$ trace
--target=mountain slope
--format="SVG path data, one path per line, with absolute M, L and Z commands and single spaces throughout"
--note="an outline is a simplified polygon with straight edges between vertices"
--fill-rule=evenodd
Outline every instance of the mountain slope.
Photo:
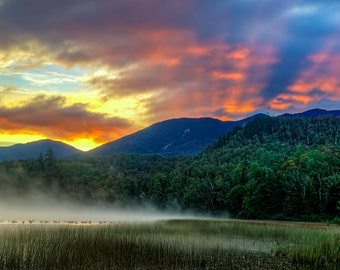
M 295 117 L 310 118 L 314 118 L 320 116 L 330 115 L 335 116 L 340 116 L 340 110 L 327 110 L 317 108 L 309 110 L 299 113 L 292 114 L 286 113 L 277 117 Z
M 238 124 L 242 124 L 247 122 L 254 118 L 263 117 L 266 115 L 259 114 L 239 121 L 229 121 L 227 122 L 211 118 L 181 118 L 168 120 L 154 124 L 147 128 L 117 140 L 101 146 L 89 152 L 89 154 L 102 155 L 110 155 L 114 153 L 129 153 L 152 154 L 159 154 L 165 156 L 176 156 L 180 155 L 187 156 L 194 156 L 213 143 L 221 136 L 225 134 Z
M 218 138 L 228 133 L 233 128 L 239 125 L 243 125 L 257 118 L 269 118 L 269 116 L 262 114 L 257 114 L 250 117 L 236 121 L 230 121 L 226 122 L 211 118 L 186 118 L 172 119 L 157 123 L 147 128 L 117 140 L 103 145 L 87 153 L 97 155 L 110 155 L 116 153 L 129 153 L 152 154 L 159 154 L 165 156 L 176 156 L 180 155 L 187 156 L 195 156 L 203 150 L 216 142 Z M 303 112 L 294 114 L 284 114 L 275 118 L 314 118 L 327 115 L 336 116 L 340 116 L 340 110 L 333 110 L 314 109 Z
M 45 153 L 50 147 L 54 151 L 56 158 L 63 158 L 81 153 L 81 151 L 73 147 L 68 145 L 61 142 L 50 140 L 41 140 L 39 141 L 23 144 L 18 144 L 7 147 L 0 147 L 0 161 L 11 160 L 25 159 L 30 158 L 34 158 L 38 157 L 40 153 Z
M 340 216 L 340 154 L 340 117 L 326 114 L 322 116 L 318 114 L 314 117 L 271 117 L 254 120 L 244 125 L 236 127 L 218 140 L 215 144 L 204 150 L 201 154 L 197 156 L 196 161 L 189 171 L 195 171 L 195 167 L 203 182 L 204 176 L 208 175 L 206 188 L 218 186 L 219 179 L 228 179 L 224 186 L 229 188 L 222 197 L 225 201 L 225 206 L 229 213 L 237 217 L 245 218 L 268 219 L 316 220 L 335 219 Z M 219 201 L 215 201 L 210 207 L 215 207 Z M 202 171 L 207 166 L 209 173 Z M 197 194 L 198 186 L 193 194 Z M 216 177 L 220 171 L 220 178 Z M 201 198 L 200 205 L 204 202 Z M 309 111 L 306 115 L 311 115 Z
M 234 122 L 223 122 L 219 120 L 208 118 L 194 119 L 183 118 L 179 119 L 173 119 L 154 124 L 151 126 L 135 133 L 122 138 L 99 147 L 92 151 L 91 154 L 102 155 L 109 155 L 113 153 L 137 153 L 148 154 L 155 153 L 167 156 L 184 155 L 194 155 L 207 146 L 213 143 L 220 136 L 226 133 L 234 126 Z
M 260 147 L 264 147 L 270 149 L 279 148 L 274 151 L 285 152 L 291 154 L 289 151 L 295 151 L 296 146 L 299 145 L 304 147 L 311 148 L 320 146 L 338 149 L 340 140 L 340 116 L 326 114 L 320 115 L 318 113 L 316 117 L 276 117 L 258 118 L 253 120 L 242 126 L 236 127 L 222 137 L 209 147 L 202 152 L 202 156 L 214 156 L 220 159 L 228 156 L 227 160 L 234 159 L 238 159 L 254 152 Z M 244 149 L 240 152 L 233 152 L 229 150 L 237 148 Z
M 236 126 L 245 124 L 254 119 L 261 118 L 271 118 L 263 114 L 256 114 L 256 115 L 237 121 L 230 121 L 226 122 L 211 118 L 186 118 L 172 119 L 154 124 L 149 127 L 117 140 L 103 145 L 93 150 L 86 153 L 86 155 L 111 155 L 115 153 L 159 154 L 163 156 L 194 156 L 217 141 L 219 137 L 226 135 L 230 130 Z M 62 158 L 83 155 L 83 152 L 63 143 L 49 140 L 44 140 L 25 144 L 19 144 L 8 147 L 0 147 L 0 161 L 6 160 L 32 158 L 37 157 L 40 153 L 44 153 L 50 146 L 53 150 L 58 158 Z M 301 113 L 291 114 L 284 114 L 275 118 L 314 118 L 327 115 L 340 116 L 340 110 L 333 110 L 329 111 L 320 109 L 313 109 Z

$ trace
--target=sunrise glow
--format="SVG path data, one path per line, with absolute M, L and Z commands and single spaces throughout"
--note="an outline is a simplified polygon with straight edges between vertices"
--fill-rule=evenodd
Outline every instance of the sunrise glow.
M 328 110 L 340 107 L 340 54 L 339 37 L 340 22 L 339 18 L 340 4 L 336 1 L 298 1 L 170 1 L 163 4 L 156 0 L 138 1 L 54 1 L 47 4 L 44 0 L 30 1 L 6 0 L 0 2 L 0 147 L 47 138 L 67 143 L 85 151 L 127 135 L 162 120 L 178 117 L 212 117 L 224 120 L 237 120 L 251 115 L 259 111 L 268 110 L 274 115 L 286 112 L 295 112 L 321 106 Z

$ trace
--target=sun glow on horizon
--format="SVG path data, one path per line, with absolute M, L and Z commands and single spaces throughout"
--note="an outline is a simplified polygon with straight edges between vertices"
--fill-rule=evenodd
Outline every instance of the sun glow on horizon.
M 46 138 L 40 135 L 36 134 L 11 134 L 1 133 L 0 136 L 0 147 L 6 147 L 17 144 L 23 144 L 35 141 L 46 139 Z
M 76 139 L 72 141 L 56 139 L 47 138 L 39 135 L 16 134 L 12 135 L 5 135 L 5 137 L 2 133 L 0 136 L 0 147 L 7 147 L 18 144 L 24 144 L 38 141 L 42 140 L 49 139 L 61 142 L 69 145 L 84 152 L 90 151 L 91 150 L 105 143 L 102 143 L 94 142 L 91 138 L 87 139 Z
M 91 139 L 77 139 L 73 141 L 64 141 L 62 142 L 70 145 L 84 152 L 90 151 L 91 150 L 103 144 L 99 143 L 94 142 L 92 139 Z

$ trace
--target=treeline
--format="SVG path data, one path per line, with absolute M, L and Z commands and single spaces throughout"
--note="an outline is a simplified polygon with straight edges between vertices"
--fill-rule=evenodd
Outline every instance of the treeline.
M 229 213 L 235 217 L 257 219 L 301 220 L 317 221 L 324 220 L 340 222 L 340 147 L 339 143 L 340 119 L 328 116 L 314 119 L 294 118 L 273 118 L 267 117 L 255 120 L 243 126 L 238 126 L 210 147 L 194 158 L 181 157 L 167 158 L 155 155 L 129 155 L 119 154 L 108 157 L 92 157 L 70 160 L 57 160 L 50 149 L 35 159 L 1 162 L 0 167 L 0 189 L 18 193 L 40 190 L 56 197 L 67 198 L 85 203 L 130 205 L 151 204 L 161 209 L 192 210 L 205 213 L 220 214 Z

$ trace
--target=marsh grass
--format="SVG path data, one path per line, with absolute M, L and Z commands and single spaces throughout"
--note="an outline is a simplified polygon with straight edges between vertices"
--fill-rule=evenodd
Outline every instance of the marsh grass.
M 216 221 L 212 220 L 170 220 L 151 223 L 90 226 L 71 226 L 23 225 L 19 224 L 11 225 L 4 225 L 0 227 L 0 269 L 275 269 L 336 269 L 340 263 L 339 239 L 340 235 L 338 228 L 327 230 L 294 226 L 284 226 L 268 224 L 249 224 L 241 222 Z

